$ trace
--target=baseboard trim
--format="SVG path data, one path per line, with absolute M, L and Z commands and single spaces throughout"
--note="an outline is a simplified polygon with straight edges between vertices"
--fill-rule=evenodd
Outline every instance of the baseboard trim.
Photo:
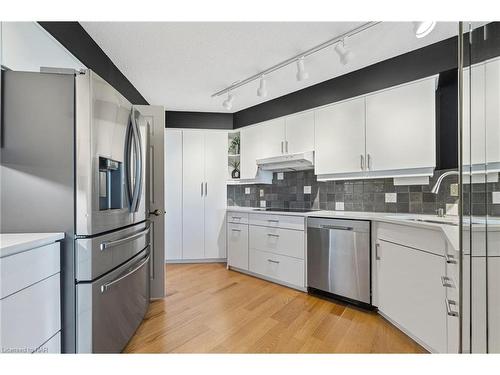
M 259 274 L 246 270 L 240 269 L 236 267 L 230 266 L 228 266 L 228 269 L 235 271 L 254 277 L 267 281 L 296 290 L 303 292 L 307 292 L 307 288 L 302 288 L 292 284 L 287 283 L 277 279 L 272 278 Z
M 165 263 L 168 264 L 180 264 L 201 263 L 226 263 L 228 259 L 224 258 L 211 258 L 209 259 L 188 259 L 170 260 L 166 260 Z

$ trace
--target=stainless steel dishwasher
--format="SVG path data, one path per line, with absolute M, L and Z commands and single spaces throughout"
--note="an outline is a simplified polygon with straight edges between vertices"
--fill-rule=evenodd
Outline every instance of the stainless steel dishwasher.
M 308 217 L 307 222 L 307 269 L 308 291 L 314 294 L 319 294 L 341 299 L 366 307 L 371 307 L 371 268 L 370 221 Z

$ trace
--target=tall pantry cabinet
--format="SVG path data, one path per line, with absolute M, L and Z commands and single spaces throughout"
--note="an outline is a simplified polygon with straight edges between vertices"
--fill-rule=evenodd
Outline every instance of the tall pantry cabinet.
M 226 258 L 225 208 L 226 210 L 227 148 L 228 136 L 226 131 L 192 130 L 166 129 L 166 217 L 166 261 L 183 261 L 214 260 Z

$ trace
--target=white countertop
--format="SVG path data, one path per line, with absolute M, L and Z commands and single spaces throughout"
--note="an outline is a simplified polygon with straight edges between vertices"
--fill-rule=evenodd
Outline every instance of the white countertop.
M 62 239 L 65 237 L 65 233 L 2 233 L 0 236 L 0 258 L 1 258 L 35 248 L 49 244 Z
M 264 213 L 276 215 L 286 215 L 308 217 L 342 218 L 349 219 L 367 220 L 380 222 L 384 222 L 409 226 L 434 230 L 441 231 L 452 247 L 458 251 L 459 247 L 459 226 L 450 224 L 458 224 L 458 216 L 437 217 L 436 215 L 426 215 L 399 213 L 368 212 L 350 211 L 329 211 L 323 210 L 304 212 L 265 211 L 249 207 L 228 206 L 227 211 L 237 212 L 258 213 Z M 443 223 L 433 223 L 417 220 L 431 220 Z

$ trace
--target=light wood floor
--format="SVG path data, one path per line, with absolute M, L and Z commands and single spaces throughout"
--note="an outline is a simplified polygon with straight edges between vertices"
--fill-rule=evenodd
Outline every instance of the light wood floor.
M 126 353 L 168 353 L 172 352 L 193 353 L 404 353 L 421 353 L 426 351 L 374 312 L 363 311 L 341 303 L 335 303 L 233 271 L 227 271 L 224 264 L 177 264 L 166 266 L 166 281 L 167 295 L 165 299 L 152 302 L 145 319 L 125 349 Z

